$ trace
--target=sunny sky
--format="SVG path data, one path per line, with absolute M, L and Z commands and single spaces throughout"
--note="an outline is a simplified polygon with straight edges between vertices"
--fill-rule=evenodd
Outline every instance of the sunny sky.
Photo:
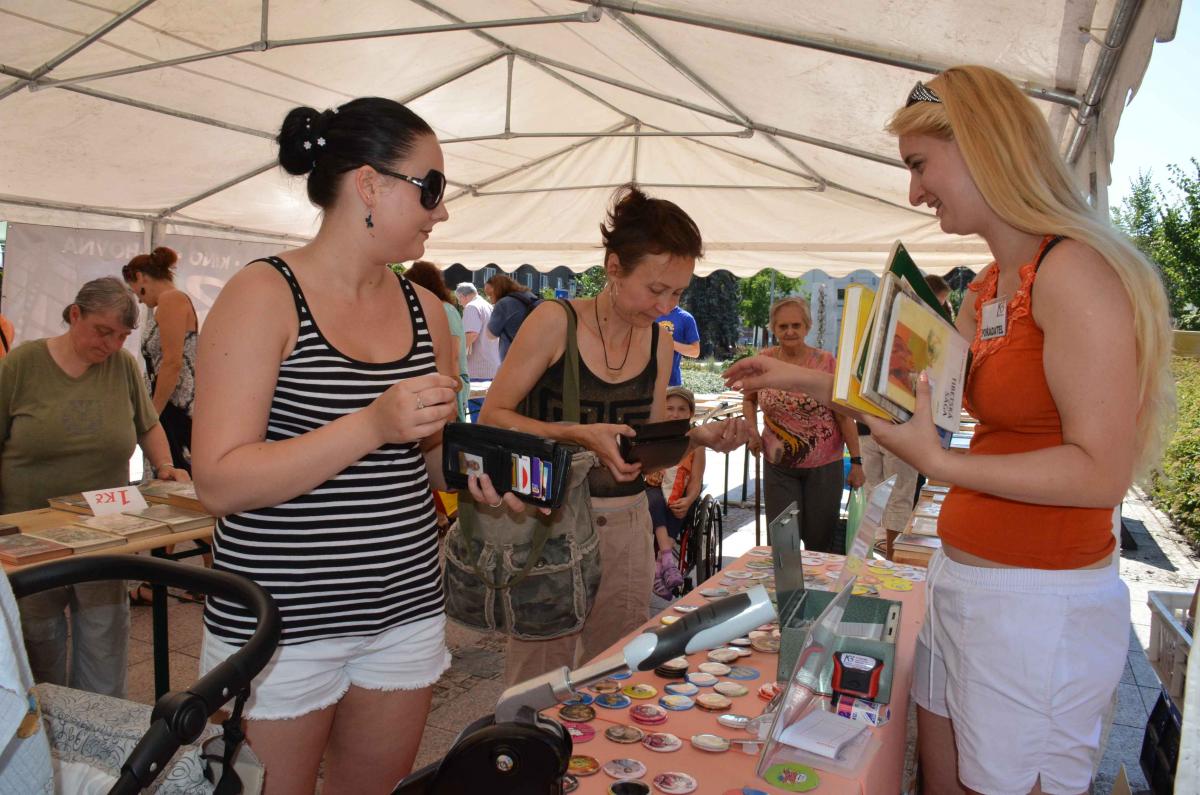
M 1141 171 L 1149 171 L 1156 182 L 1165 187 L 1168 179 L 1167 164 L 1177 164 L 1190 169 L 1190 157 L 1200 159 L 1200 1 L 1184 0 L 1175 39 L 1170 42 L 1155 45 L 1148 69 L 1139 91 L 1124 112 L 1116 135 L 1110 192 L 1110 206 L 1118 206 L 1129 190 L 1130 181 Z

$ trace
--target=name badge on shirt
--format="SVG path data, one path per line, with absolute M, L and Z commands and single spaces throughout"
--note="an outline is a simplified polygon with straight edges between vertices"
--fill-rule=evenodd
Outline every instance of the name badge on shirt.
M 1004 337 L 1007 332 L 1007 301 L 1002 298 L 997 298 L 984 304 L 981 309 L 980 324 L 980 340 L 989 340 Z

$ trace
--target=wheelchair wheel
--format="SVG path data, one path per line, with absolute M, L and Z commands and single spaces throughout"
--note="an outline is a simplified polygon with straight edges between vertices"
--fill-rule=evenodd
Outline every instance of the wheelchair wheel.
M 712 496 L 706 496 L 699 504 L 693 524 L 693 544 L 697 554 L 693 559 L 697 572 L 697 579 L 703 581 L 713 576 L 721 567 L 722 527 L 721 509 L 719 504 Z

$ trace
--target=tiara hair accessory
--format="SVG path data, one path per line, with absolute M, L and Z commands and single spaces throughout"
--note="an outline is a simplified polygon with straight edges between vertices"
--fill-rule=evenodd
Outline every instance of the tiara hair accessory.
M 905 107 L 909 107 L 918 102 L 928 102 L 941 104 L 942 100 L 933 91 L 920 81 L 917 81 L 907 99 Z

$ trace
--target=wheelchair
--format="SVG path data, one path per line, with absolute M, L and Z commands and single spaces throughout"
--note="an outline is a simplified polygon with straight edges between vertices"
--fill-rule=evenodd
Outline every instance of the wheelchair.
M 684 579 L 686 593 L 721 570 L 723 549 L 723 512 L 719 501 L 711 495 L 706 495 L 694 502 L 684 520 L 682 532 L 679 540 L 680 550 L 680 568 Z

